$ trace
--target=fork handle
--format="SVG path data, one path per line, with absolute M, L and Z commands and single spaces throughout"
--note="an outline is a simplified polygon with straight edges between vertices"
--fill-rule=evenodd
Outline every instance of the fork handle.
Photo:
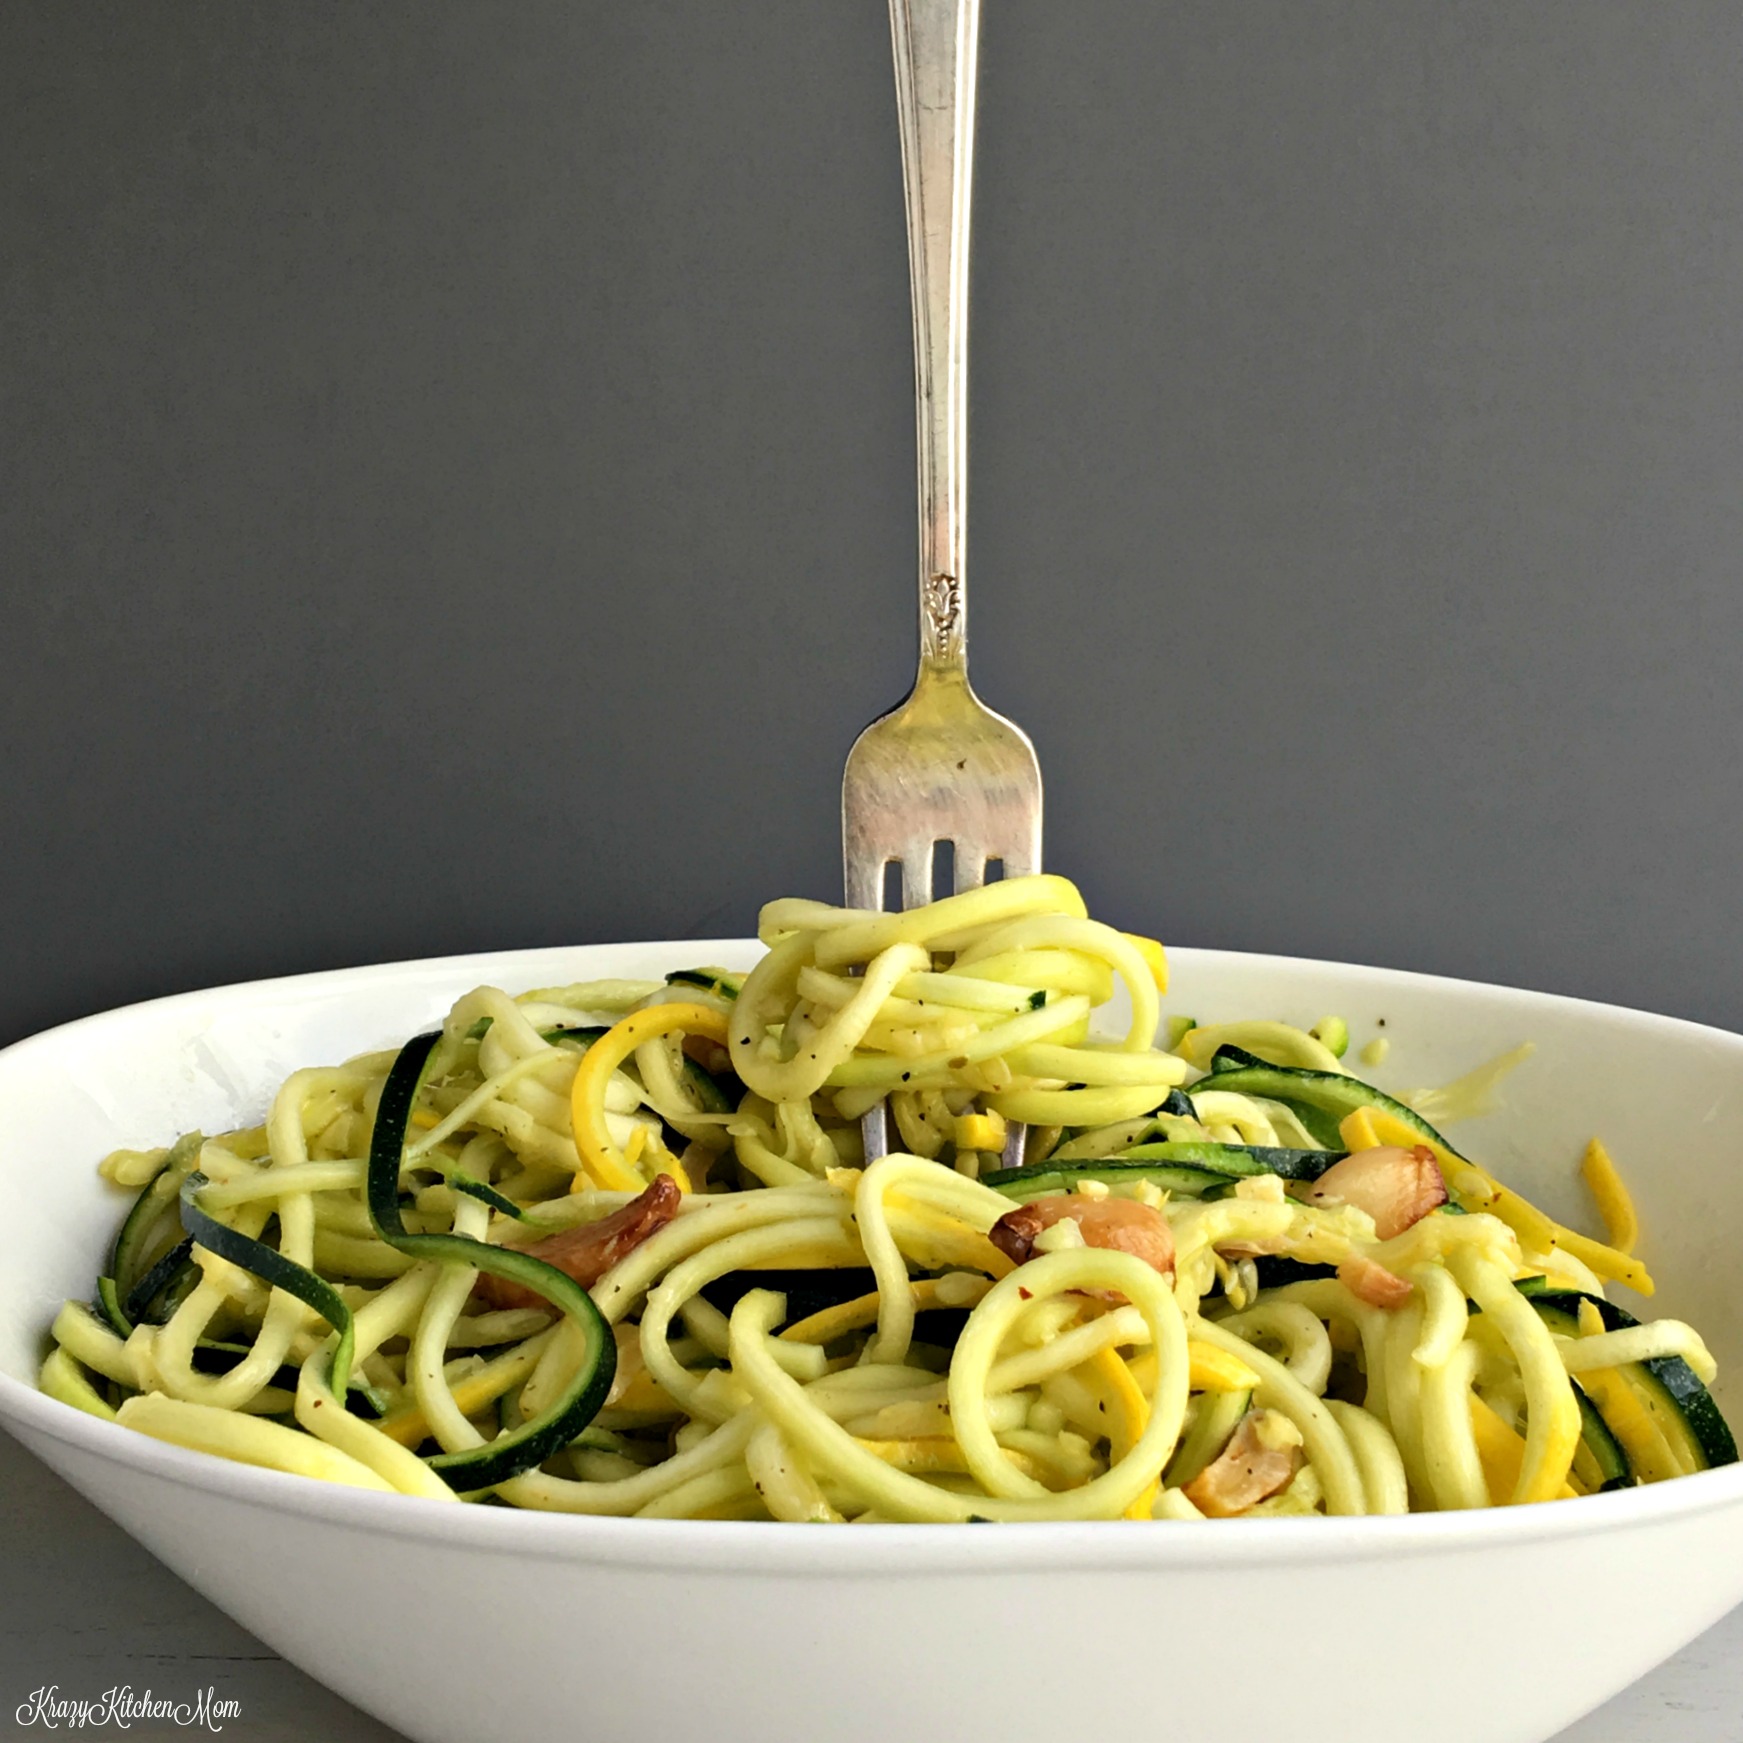
M 964 580 L 969 226 L 980 0 L 889 0 L 903 163 L 915 340 L 920 556 L 920 641 L 922 669 L 943 667 L 966 671 L 966 609 Z

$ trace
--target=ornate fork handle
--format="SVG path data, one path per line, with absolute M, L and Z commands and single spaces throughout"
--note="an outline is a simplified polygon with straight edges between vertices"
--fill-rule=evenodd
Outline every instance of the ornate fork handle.
M 969 231 L 980 0 L 891 0 L 891 21 L 903 162 L 915 338 L 920 550 L 920 665 L 966 670 L 965 519 L 966 405 Z

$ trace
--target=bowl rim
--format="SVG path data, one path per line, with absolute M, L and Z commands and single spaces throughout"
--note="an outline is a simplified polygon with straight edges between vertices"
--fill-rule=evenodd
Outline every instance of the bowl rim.
M 955 1524 L 889 1524 L 864 1532 L 804 1531 L 780 1522 L 659 1520 L 460 1504 L 367 1491 L 233 1462 L 155 1440 L 62 1403 L 0 1371 L 0 1426 L 51 1442 L 124 1471 L 311 1523 L 522 1557 L 616 1566 L 824 1577 L 1054 1568 L 1112 1570 L 1372 1561 L 1644 1530 L 1743 1502 L 1743 1464 L 1690 1474 L 1673 1481 L 1549 1503 L 1448 1513 L 1239 1521 L 1168 1521 L 1164 1531 L 1139 1521 L 1032 1522 L 1016 1528 L 966 1534 Z M 593 950 L 755 951 L 755 939 L 706 939 L 542 946 L 363 965 L 187 990 L 73 1019 L 0 1048 L 0 1061 L 14 1062 L 86 1028 L 217 997 L 242 1004 L 344 989 L 380 977 L 412 980 L 467 974 L 472 964 L 530 965 Z M 1520 1008 L 1601 1014 L 1737 1052 L 1743 1064 L 1743 1035 L 1684 1019 L 1576 997 L 1399 969 L 1277 954 L 1182 947 L 1169 952 L 1179 968 L 1233 963 L 1262 971 L 1328 970 L 1387 985 L 1500 995 Z

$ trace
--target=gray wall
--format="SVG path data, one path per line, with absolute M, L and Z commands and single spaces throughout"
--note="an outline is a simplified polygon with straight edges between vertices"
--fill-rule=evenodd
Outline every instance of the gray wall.
M 904 687 L 913 648 L 910 370 L 898 166 L 881 0 L 109 4 L 10 0 L 0 11 L 0 802 L 8 910 L 0 934 L 0 1038 L 128 998 L 245 976 L 502 944 L 743 930 L 767 894 L 836 891 L 835 782 L 853 732 Z M 1034 730 L 1051 784 L 1051 856 L 1109 916 L 1187 942 L 1353 957 L 1574 991 L 1742 1024 L 1735 927 L 1743 528 L 1743 14 L 1732 0 L 1431 0 L 988 0 L 975 311 L 974 634 L 982 689 Z M 0 1625 L 4 1687 L 216 1686 L 245 1700 L 248 1737 L 387 1736 L 282 1666 L 1 1440 L 0 1539 L 35 1570 Z M 1704 1642 L 1589 1731 L 1726 1736 L 1735 1701 L 1696 1698 Z
M 905 687 L 913 649 L 910 366 L 900 192 L 884 12 L 878 0 L 362 5 L 13 3 L 0 13 L 0 717 L 9 922 L 0 932 L 0 1028 L 7 1036 L 119 1000 L 240 977 L 481 946 L 742 930 L 766 895 L 837 892 L 836 779 L 853 732 Z M 1180 942 L 1341 956 L 1572 991 L 1736 1024 L 1743 431 L 1743 10 L 1716 4 L 990 0 L 986 25 L 975 291 L 972 579 L 976 670 L 984 694 L 1032 728 L 1050 784 L 1050 856 L 1107 916 Z

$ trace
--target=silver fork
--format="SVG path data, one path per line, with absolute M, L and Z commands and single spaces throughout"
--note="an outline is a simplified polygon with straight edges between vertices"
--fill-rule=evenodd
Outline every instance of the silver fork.
M 845 900 L 853 908 L 884 909 L 887 867 L 899 864 L 903 908 L 933 900 L 934 863 L 941 843 L 951 845 L 955 891 L 979 887 L 995 862 L 1005 875 L 1027 875 L 1041 868 L 1042 780 L 1033 745 L 1024 731 L 980 702 L 968 680 L 966 598 L 964 583 L 968 254 L 979 0 L 890 0 L 903 162 L 915 337 L 919 503 L 919 669 L 911 696 L 865 729 L 849 752 L 842 783 Z M 886 1111 L 882 1105 L 864 1117 L 867 1160 L 888 1149 Z M 1004 1156 L 1008 1166 L 1022 1161 L 1023 1128 L 1013 1125 Z

